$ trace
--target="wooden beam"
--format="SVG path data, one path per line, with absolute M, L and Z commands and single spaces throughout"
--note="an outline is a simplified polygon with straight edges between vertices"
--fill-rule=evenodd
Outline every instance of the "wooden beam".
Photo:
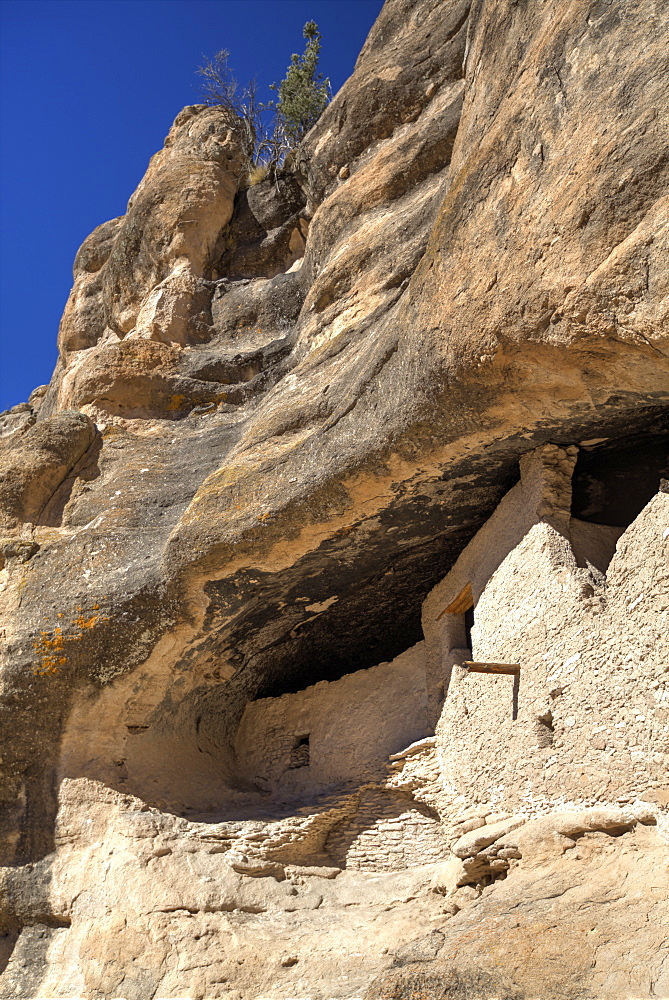
M 462 614 L 473 606 L 473 596 L 470 583 L 467 583 L 458 595 L 437 617 L 437 621 L 441 619 L 446 613 L 455 614 Z
M 468 672 L 473 673 L 507 674 L 512 675 L 519 675 L 520 671 L 520 664 L 493 663 L 466 661 L 462 665 Z

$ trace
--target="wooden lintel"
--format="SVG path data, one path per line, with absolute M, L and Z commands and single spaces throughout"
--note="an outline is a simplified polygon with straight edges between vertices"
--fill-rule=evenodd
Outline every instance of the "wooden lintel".
M 520 664 L 493 663 L 466 661 L 461 665 L 470 672 L 477 673 L 505 674 L 516 675 L 520 673 Z
M 438 615 L 436 620 L 440 620 L 445 614 L 461 614 L 465 612 L 473 606 L 473 596 L 470 583 L 467 583 L 455 599 Z

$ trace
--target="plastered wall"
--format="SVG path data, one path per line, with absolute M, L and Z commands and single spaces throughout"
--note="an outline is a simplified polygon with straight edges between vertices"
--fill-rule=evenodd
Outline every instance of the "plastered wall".
M 491 516 L 463 551 L 449 574 L 430 593 L 423 605 L 422 617 L 425 640 L 426 672 L 428 696 L 428 710 L 432 723 L 436 724 L 450 679 L 452 665 L 468 657 L 462 616 L 446 614 L 445 610 L 464 588 L 470 585 L 475 605 L 492 575 L 535 524 L 552 523 L 566 536 L 569 532 L 571 493 L 571 481 L 578 450 L 575 446 L 565 449 L 548 444 L 522 457 L 520 464 L 521 479 L 503 498 Z
M 281 797 L 315 793 L 340 784 L 359 784 L 384 777 L 387 757 L 428 733 L 424 653 L 424 643 L 419 643 L 392 661 L 350 674 L 334 682 L 321 682 L 300 692 L 254 701 L 246 707 L 235 741 L 235 751 L 240 775 L 263 789 Z M 298 766 L 301 747 L 295 746 L 309 736 L 309 766 Z
M 578 565 L 564 521 L 557 517 L 543 518 L 537 504 L 522 538 L 510 550 L 507 539 L 527 525 L 527 510 L 522 511 L 523 482 L 503 500 L 495 514 L 463 553 L 455 568 L 425 601 L 423 620 L 434 675 L 440 668 L 445 700 L 437 730 L 443 786 L 469 802 L 491 803 L 505 809 L 539 812 L 567 803 L 623 802 L 637 798 L 669 804 L 669 494 L 659 493 L 620 538 L 605 577 L 594 565 Z M 468 673 L 457 665 L 465 651 L 450 648 L 461 643 L 459 617 L 438 613 L 469 580 L 476 598 L 472 659 L 521 664 L 515 692 L 513 676 Z M 487 581 L 482 579 L 501 552 L 503 556 Z

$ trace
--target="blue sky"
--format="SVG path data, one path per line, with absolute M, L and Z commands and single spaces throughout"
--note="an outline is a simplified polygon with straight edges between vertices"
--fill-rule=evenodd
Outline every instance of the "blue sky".
M 302 27 L 307 20 L 316 20 L 324 38 L 320 66 L 336 91 L 351 73 L 356 57 L 382 5 L 382 0 L 2 0 L 0 7 L 0 197 L 0 411 L 25 400 L 34 387 L 48 381 L 55 363 L 57 327 L 71 284 L 71 267 L 78 246 L 97 225 L 124 212 L 128 199 L 181 107 L 198 101 L 197 67 L 220 48 L 230 49 L 230 64 L 240 82 L 255 76 L 262 89 L 284 77 L 291 53 L 303 51 Z

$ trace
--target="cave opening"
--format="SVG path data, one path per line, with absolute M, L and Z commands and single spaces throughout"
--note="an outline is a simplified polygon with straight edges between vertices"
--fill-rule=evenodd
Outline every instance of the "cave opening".
M 659 490 L 661 480 L 669 477 L 669 433 L 653 435 L 632 435 L 621 440 L 595 442 L 581 445 L 572 481 L 572 516 L 584 522 L 620 528 L 627 528 Z
M 594 438 L 580 443 L 578 456 L 572 479 L 570 538 L 573 551 L 580 566 L 590 565 L 605 575 L 619 538 L 662 486 L 662 481 L 669 476 L 669 417 L 665 413 L 651 423 L 623 436 Z

